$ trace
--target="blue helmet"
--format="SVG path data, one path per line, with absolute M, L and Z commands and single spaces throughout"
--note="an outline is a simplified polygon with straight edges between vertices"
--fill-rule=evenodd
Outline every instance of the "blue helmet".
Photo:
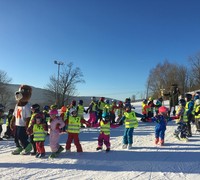
M 109 113 L 105 112 L 102 114 L 102 120 L 108 122 L 110 119 L 110 117 Z

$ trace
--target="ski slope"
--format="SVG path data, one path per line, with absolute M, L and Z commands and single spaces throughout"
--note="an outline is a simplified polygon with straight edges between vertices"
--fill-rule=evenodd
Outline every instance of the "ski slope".
M 154 146 L 154 123 L 146 123 L 139 121 L 139 127 L 134 132 L 133 141 L 134 139 L 133 149 L 129 150 L 122 149 L 122 138 L 124 130 L 124 126 L 120 126 L 119 128 L 111 129 L 111 151 L 107 153 L 103 151 L 98 152 L 96 151 L 99 129 L 89 128 L 82 129 L 79 137 L 83 148 L 84 153 L 77 153 L 74 144 L 72 144 L 72 152 L 68 153 L 62 152 L 58 158 L 54 159 L 37 159 L 29 155 L 11 155 L 11 151 L 15 148 L 13 141 L 0 141 L 0 179 L 29 179 L 33 180 L 38 179 L 66 179 L 75 180 L 79 179 L 88 180 L 103 179 L 108 180 L 113 179 L 118 180 L 133 179 L 144 180 L 148 179 L 159 180 L 171 179 L 176 180 L 199 180 L 200 164 L 200 134 L 196 134 L 194 125 L 192 125 L 193 135 L 188 142 L 179 141 L 172 136 L 176 126 L 175 122 L 169 122 L 166 132 L 165 142 L 165 146 Z M 60 138 L 60 143 L 64 146 L 67 139 L 67 134 L 62 134 Z M 49 141 L 47 136 L 45 147 L 47 156 L 50 154 Z M 141 103 L 134 103 L 137 112 L 141 112 Z M 84 118 L 88 118 L 87 114 Z

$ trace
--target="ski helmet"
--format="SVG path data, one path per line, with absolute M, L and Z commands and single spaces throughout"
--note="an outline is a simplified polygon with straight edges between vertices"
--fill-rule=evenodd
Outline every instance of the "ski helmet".
M 164 106 L 161 106 L 159 109 L 159 113 L 163 114 L 164 112 L 164 114 L 168 113 L 168 108 Z
M 185 98 L 184 100 L 183 98 L 179 100 L 179 105 L 183 106 L 187 105 L 186 104 Z
M 58 115 L 58 111 L 56 109 L 52 109 L 49 114 L 52 115 Z
M 196 105 L 200 105 L 200 99 L 196 99 L 195 103 Z
M 34 104 L 31 106 L 31 110 L 38 111 L 40 111 L 40 105 L 38 104 Z

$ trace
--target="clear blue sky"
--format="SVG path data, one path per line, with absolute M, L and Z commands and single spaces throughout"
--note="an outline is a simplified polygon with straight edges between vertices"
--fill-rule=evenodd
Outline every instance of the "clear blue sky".
M 49 82 L 49 78 L 52 74 L 57 76 L 57 65 L 53 64 L 54 60 L 62 61 L 67 64 L 72 61 L 75 67 L 79 67 L 84 75 L 85 84 L 77 85 L 78 95 L 83 96 L 104 96 L 123 100 L 127 97 L 131 97 L 133 94 L 138 96 L 146 91 L 146 83 L 150 70 L 166 59 L 170 62 L 184 65 L 188 65 L 188 57 L 195 54 L 200 51 L 200 46 L 199 42 L 200 38 L 200 0 L 33 0 L 0 0 L 0 69 L 6 72 L 12 79 L 12 84 L 28 84 L 35 87 L 44 88 Z

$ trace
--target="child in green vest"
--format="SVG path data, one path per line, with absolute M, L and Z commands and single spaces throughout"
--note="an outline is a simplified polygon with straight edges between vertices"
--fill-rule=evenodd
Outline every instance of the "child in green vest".
M 71 151 L 71 144 L 73 140 L 74 142 L 74 143 L 77 149 L 77 152 L 83 152 L 82 147 L 79 140 L 79 136 L 81 124 L 87 124 L 85 125 L 90 126 L 90 123 L 89 123 L 85 120 L 79 116 L 78 115 L 77 109 L 70 109 L 69 118 L 68 116 L 67 122 L 67 126 L 68 138 L 66 144 L 66 150 L 67 152 Z
M 196 131 L 199 132 L 200 132 L 200 99 L 196 99 L 195 102 L 195 113 L 194 111 L 195 115 L 195 119 Z
M 125 124 L 125 128 L 123 138 L 123 144 L 122 148 L 125 149 L 127 148 L 130 149 L 132 148 L 133 140 L 133 135 L 134 129 L 138 127 L 138 120 L 137 120 L 135 112 L 131 110 L 131 106 L 127 106 L 126 108 L 123 116 L 120 120 L 119 124 L 122 125 L 123 123 Z
M 44 121 L 43 116 L 41 114 L 37 114 L 34 118 L 36 123 L 33 126 L 33 137 L 34 135 L 33 141 L 35 142 L 36 146 L 36 153 L 35 157 L 37 158 L 41 158 L 45 157 L 45 150 L 44 145 L 45 139 L 48 129 L 48 128 L 45 122 Z
M 110 150 L 110 128 L 115 128 L 120 126 L 118 124 L 114 124 L 112 123 L 111 125 L 111 118 L 109 113 L 103 113 L 102 116 L 101 120 L 96 124 L 93 125 L 93 127 L 100 127 L 100 133 L 98 137 L 98 147 L 96 148 L 97 152 L 98 150 L 102 150 L 103 143 L 105 144 L 106 148 L 106 152 L 109 152 Z
M 35 157 L 37 158 L 41 158 L 45 157 L 45 151 L 44 144 L 46 135 L 48 131 L 48 128 L 45 121 L 44 116 L 42 113 L 37 113 L 32 119 L 32 120 L 31 124 L 27 130 L 27 134 L 32 136 L 33 137 L 33 141 L 35 145 L 36 150 Z

